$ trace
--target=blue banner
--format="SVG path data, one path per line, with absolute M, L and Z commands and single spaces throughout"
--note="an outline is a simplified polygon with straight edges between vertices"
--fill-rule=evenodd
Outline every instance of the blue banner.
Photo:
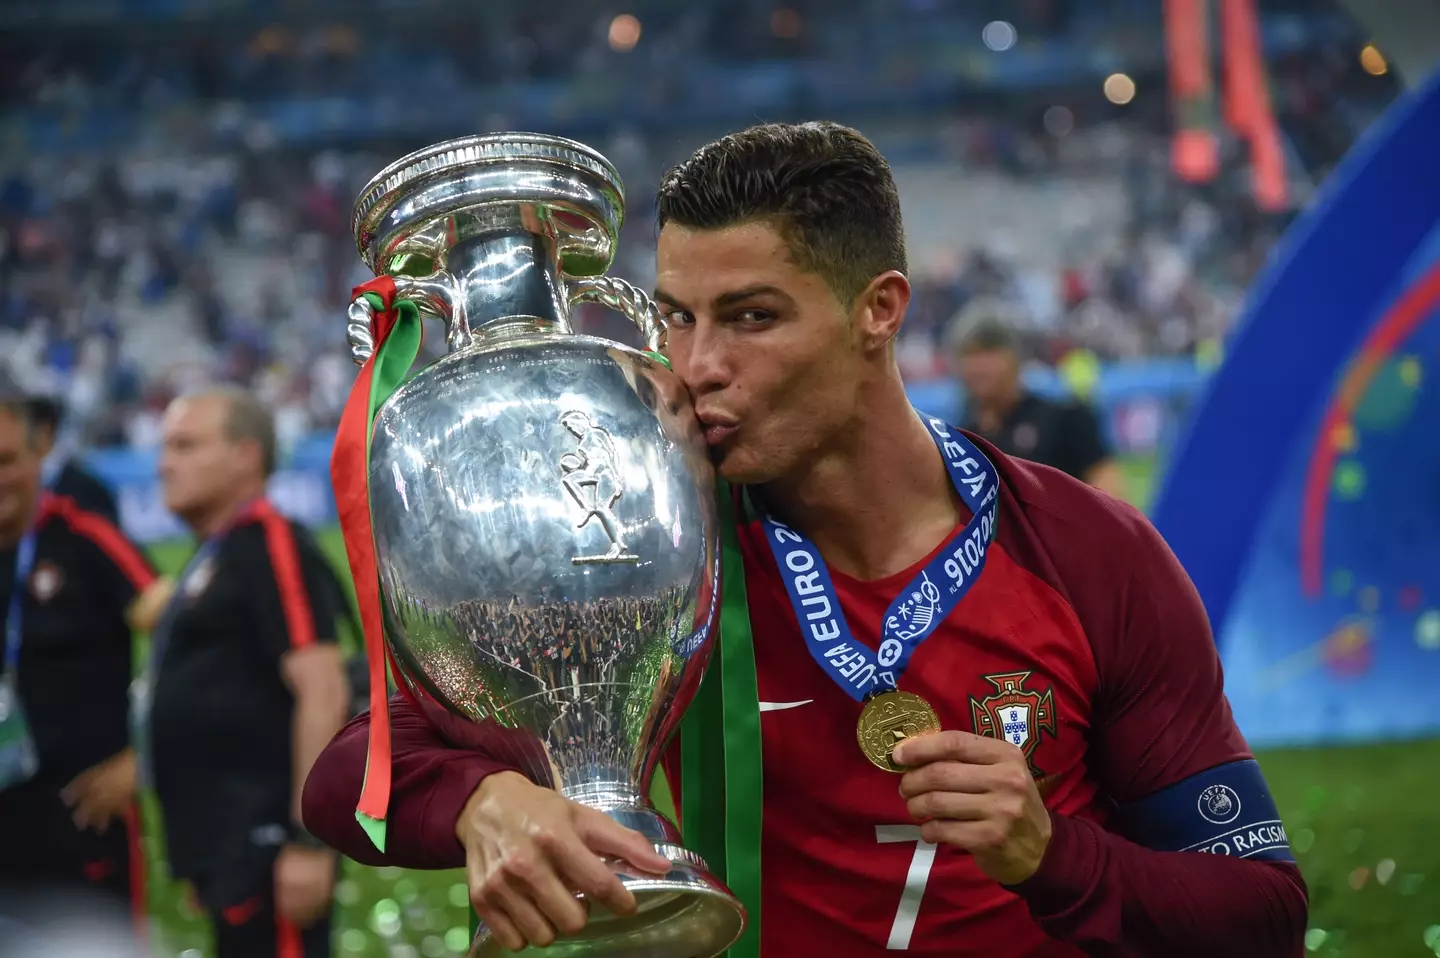
M 1357 144 L 1325 186 L 1324 196 L 1289 231 L 1252 295 L 1222 365 L 1210 380 L 1174 453 L 1152 518 L 1194 580 L 1214 625 L 1226 672 L 1226 689 L 1239 724 L 1253 746 L 1390 739 L 1436 734 L 1440 723 L 1440 509 L 1435 478 L 1440 469 L 1440 206 L 1434 158 L 1440 153 L 1440 77 L 1440 72 L 1400 101 Z M 1220 489 L 1234 508 L 1206 508 Z

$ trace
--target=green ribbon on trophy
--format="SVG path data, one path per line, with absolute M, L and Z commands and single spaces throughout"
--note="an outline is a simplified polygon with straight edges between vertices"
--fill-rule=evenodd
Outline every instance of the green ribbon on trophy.
M 720 631 L 714 657 L 681 722 L 680 820 L 685 845 L 704 859 L 711 872 L 728 886 L 747 909 L 747 929 L 726 954 L 731 958 L 758 958 L 760 941 L 762 812 L 763 808 L 762 741 L 755 660 L 743 561 L 738 539 L 737 496 L 729 484 L 720 479 L 716 491 L 722 549 Z M 669 359 L 661 354 L 647 351 L 646 355 L 670 369 Z
M 681 823 L 685 845 L 703 858 L 713 874 L 728 886 L 748 911 L 745 934 L 727 951 L 728 958 L 759 958 L 761 910 L 761 846 L 763 801 L 762 744 L 755 660 L 742 554 L 738 540 L 736 499 L 730 486 L 723 481 L 716 483 L 722 544 L 720 635 L 712 660 L 696 695 L 681 721 Z
M 716 494 L 722 542 L 720 633 L 713 659 L 681 722 L 680 818 L 685 845 L 704 859 L 712 874 L 725 883 L 747 909 L 747 927 L 741 938 L 726 953 L 729 958 L 759 958 L 761 905 L 761 851 L 763 799 L 762 742 L 756 670 L 743 560 L 738 538 L 737 496 L 728 483 L 718 480 Z M 670 369 L 670 360 L 661 354 L 647 351 L 646 355 Z

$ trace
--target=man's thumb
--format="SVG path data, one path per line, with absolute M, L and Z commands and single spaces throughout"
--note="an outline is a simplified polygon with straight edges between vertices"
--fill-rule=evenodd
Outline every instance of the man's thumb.
M 581 808 L 580 832 L 588 848 L 598 854 L 620 858 L 643 871 L 664 875 L 672 868 L 669 860 L 657 852 L 653 844 L 637 831 L 621 825 L 607 814 L 591 808 Z

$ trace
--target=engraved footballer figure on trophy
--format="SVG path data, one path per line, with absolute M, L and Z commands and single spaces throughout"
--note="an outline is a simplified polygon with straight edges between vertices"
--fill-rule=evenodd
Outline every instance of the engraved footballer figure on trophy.
M 639 562 L 638 555 L 627 552 L 621 524 L 613 509 L 626 491 L 617 466 L 613 440 L 606 430 L 594 424 L 586 412 L 571 409 L 561 415 L 560 420 L 567 431 L 579 441 L 579 447 L 561 457 L 560 466 L 566 491 L 585 514 L 575 529 L 582 530 L 595 518 L 610 540 L 610 549 L 603 554 L 575 556 L 571 562 L 576 565 Z

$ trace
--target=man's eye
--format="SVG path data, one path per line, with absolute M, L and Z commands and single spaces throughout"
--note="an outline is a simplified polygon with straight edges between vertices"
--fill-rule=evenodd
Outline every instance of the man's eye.
M 663 319 L 667 326 L 687 326 L 693 323 L 693 316 L 687 312 L 677 310 L 664 315 Z
M 769 322 L 774 318 L 772 313 L 764 310 L 754 309 L 748 309 L 737 312 L 733 317 L 733 321 L 749 324 L 761 324 Z

